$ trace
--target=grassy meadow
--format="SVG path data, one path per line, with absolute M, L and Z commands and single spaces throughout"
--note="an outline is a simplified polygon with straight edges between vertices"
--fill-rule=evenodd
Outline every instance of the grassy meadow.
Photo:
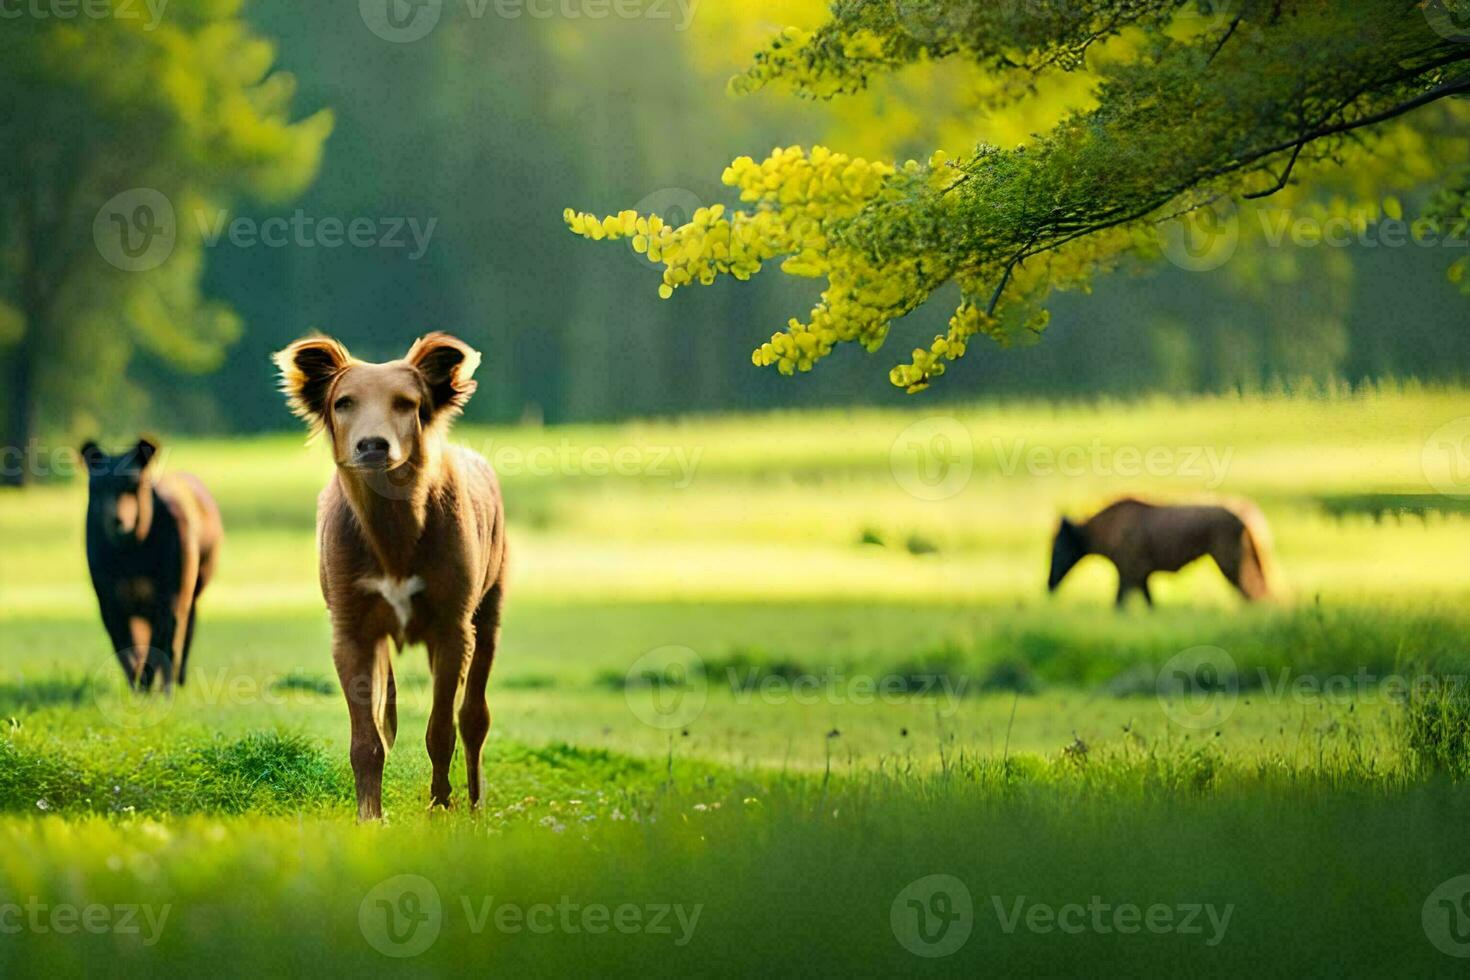
M 1171 401 L 928 407 L 566 427 L 457 430 L 499 468 L 508 506 L 514 571 L 492 684 L 486 807 L 427 813 L 427 668 L 421 648 L 399 655 L 400 730 L 385 773 L 385 824 L 355 825 L 345 709 L 333 675 L 314 555 L 315 495 L 332 468 L 325 448 L 292 435 L 167 443 L 163 467 L 198 474 L 218 497 L 227 531 L 219 577 L 203 598 L 188 686 L 169 700 L 124 693 L 90 593 L 83 551 L 84 482 L 61 477 L 0 499 L 0 975 L 40 975 L 62 970 L 253 975 L 293 966 L 327 975 L 462 973 L 465 968 L 659 970 L 1136 974 L 1144 970 L 1430 975 L 1452 972 L 1470 948 L 1440 907 L 1440 887 L 1469 872 L 1470 709 L 1456 679 L 1470 672 L 1470 549 L 1469 392 L 1407 389 Z M 1082 517 L 1121 493 L 1169 500 L 1250 497 L 1271 523 L 1279 601 L 1246 607 L 1207 560 L 1152 583 L 1157 609 L 1113 609 L 1114 572 L 1101 558 L 1086 559 L 1053 597 L 1044 590 L 1049 543 L 1059 513 Z

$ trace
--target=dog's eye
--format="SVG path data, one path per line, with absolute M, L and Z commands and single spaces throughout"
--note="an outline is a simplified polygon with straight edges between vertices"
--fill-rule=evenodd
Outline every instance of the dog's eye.
M 403 412 L 411 412 L 417 410 L 417 403 L 412 400 L 407 398 L 399 397 L 394 400 L 393 406 L 396 411 Z
M 343 396 L 334 403 L 334 410 L 340 412 L 351 408 L 354 404 L 354 400 L 348 396 Z

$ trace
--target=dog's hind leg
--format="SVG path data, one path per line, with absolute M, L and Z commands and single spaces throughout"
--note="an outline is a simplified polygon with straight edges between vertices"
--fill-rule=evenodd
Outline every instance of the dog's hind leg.
M 194 636 L 196 607 L 191 605 L 188 616 L 178 670 L 177 682 L 181 686 L 185 685 L 188 660 Z
M 431 763 L 431 807 L 450 807 L 452 791 L 449 776 L 456 736 L 454 721 L 455 701 L 469 669 L 475 644 L 475 627 L 470 621 L 428 639 L 432 680 L 432 702 L 425 739 Z
M 192 602 L 190 603 L 187 622 L 178 674 L 178 683 L 182 686 L 185 681 L 188 661 L 193 643 L 198 600 L 207 581 L 202 573 L 197 578 Z
M 152 620 L 152 637 L 147 652 L 147 669 L 151 675 L 158 675 L 163 690 L 171 692 L 175 681 L 174 668 L 178 647 L 178 633 L 182 628 L 173 605 L 160 602 Z M 151 686 L 151 677 L 145 687 Z
M 475 648 L 467 676 L 463 699 L 459 712 L 459 731 L 464 745 L 468 796 L 472 808 L 479 807 L 482 797 L 482 748 L 492 722 L 485 692 L 499 637 L 502 593 L 501 586 L 497 584 L 484 599 L 477 614 Z

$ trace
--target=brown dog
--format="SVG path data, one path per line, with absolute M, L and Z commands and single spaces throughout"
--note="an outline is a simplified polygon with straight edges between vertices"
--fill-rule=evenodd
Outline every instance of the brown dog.
M 354 359 L 339 342 L 322 336 L 300 340 L 274 355 L 292 411 L 329 436 L 338 470 L 318 499 L 318 533 L 321 587 L 332 619 L 334 659 L 351 717 L 351 761 L 355 778 L 359 820 L 380 818 L 383 763 L 396 735 L 396 689 L 388 644 L 426 643 L 433 688 L 426 742 L 432 766 L 431 806 L 450 806 L 449 768 L 455 745 L 455 703 L 463 691 L 457 722 L 464 745 L 470 805 L 481 803 L 481 750 L 490 726 L 486 687 L 498 637 L 506 566 L 505 521 L 499 485 L 491 467 L 479 454 L 446 444 L 446 431 L 477 387 L 471 378 L 481 356 L 454 337 L 435 332 L 416 340 L 403 359 L 375 365 Z
M 1147 577 L 1157 571 L 1174 572 L 1208 553 L 1226 577 L 1248 601 L 1270 597 L 1266 568 L 1268 540 L 1263 519 L 1254 505 L 1242 504 L 1233 509 L 1217 505 L 1164 506 L 1126 498 L 1110 505 L 1080 525 L 1063 517 L 1054 539 L 1048 588 L 1054 592 L 1074 565 L 1087 554 L 1099 554 L 1111 560 L 1120 574 L 1116 604 L 1122 606 L 1129 592 L 1137 589 L 1152 606 Z

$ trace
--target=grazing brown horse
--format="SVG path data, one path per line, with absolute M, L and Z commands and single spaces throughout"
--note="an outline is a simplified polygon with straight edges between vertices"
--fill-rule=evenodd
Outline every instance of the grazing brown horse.
M 1266 569 L 1268 538 L 1263 518 L 1253 504 L 1242 503 L 1232 507 L 1217 505 L 1156 505 L 1127 497 L 1113 503 L 1080 525 L 1062 517 L 1053 545 L 1048 589 L 1054 592 L 1071 568 L 1085 555 L 1098 554 L 1109 559 L 1119 571 L 1117 603 L 1121 607 L 1130 591 L 1137 589 L 1152 606 L 1148 577 L 1155 572 L 1174 572 L 1205 555 L 1212 557 L 1224 575 L 1248 601 L 1271 597 Z

